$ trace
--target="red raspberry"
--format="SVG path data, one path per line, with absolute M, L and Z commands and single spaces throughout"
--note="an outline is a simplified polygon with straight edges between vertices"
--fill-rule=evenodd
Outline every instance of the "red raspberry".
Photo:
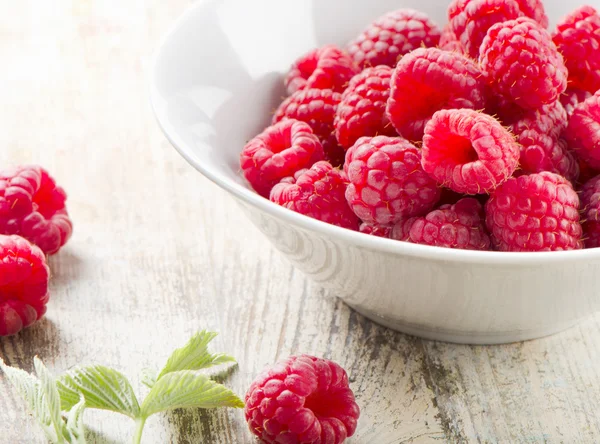
M 439 48 L 446 51 L 455 52 L 465 55 L 467 52 L 448 23 L 448 25 L 442 29 L 439 44 Z
M 329 161 L 333 166 L 339 166 L 343 164 L 344 160 L 345 150 L 339 145 L 335 136 L 335 132 L 334 123 L 337 107 L 341 99 L 341 94 L 325 89 L 307 89 L 295 92 L 283 102 L 276 111 L 273 120 L 273 124 L 287 118 L 295 119 L 307 123 L 321 142 L 325 153 L 325 159 Z
M 17 167 L 0 173 L 0 234 L 17 234 L 27 239 L 39 247 L 47 254 L 55 254 L 68 241 L 72 233 L 73 228 L 66 209 L 66 193 L 42 167 L 30 165 Z
M 501 251 L 547 251 L 579 249 L 583 247 L 582 236 L 582 228 L 579 221 L 579 198 L 569 182 L 561 176 L 548 172 L 543 172 L 509 179 L 494 191 L 486 205 L 486 223 L 491 235 L 494 246 Z
M 270 200 L 289 209 L 321 221 L 357 231 L 359 220 L 348 205 L 345 196 L 347 181 L 340 170 L 335 169 L 327 162 L 321 161 L 314 164 L 310 169 L 300 170 L 292 177 L 285 179 L 273 188 L 270 195 Z
M 593 95 L 588 91 L 572 88 L 568 87 L 564 94 L 561 95 L 560 100 L 561 103 L 565 109 L 569 117 L 571 116 L 576 106 L 587 99 Z
M 563 59 L 552 41 L 550 34 L 537 23 L 527 18 L 519 18 L 494 25 L 489 29 L 481 47 L 479 59 L 481 69 L 488 79 L 495 92 L 513 101 L 518 105 L 527 109 L 535 109 L 547 104 L 555 102 L 566 89 L 568 72 L 564 64 Z
M 423 217 L 414 218 L 401 222 L 399 227 L 393 230 L 394 235 L 414 243 L 458 249 L 479 250 L 490 250 L 490 239 L 484 227 L 483 220 L 483 209 L 480 203 L 474 198 L 463 198 L 453 205 L 444 205 Z
M 319 89 L 329 89 L 339 92 L 343 92 L 351 78 L 359 71 L 349 55 L 335 45 L 327 45 L 321 48 L 315 49 L 306 54 L 294 63 L 291 68 L 285 79 L 285 83 L 288 93 L 292 94 L 299 90 L 312 88 Z
M 353 78 L 341 97 L 341 101 L 337 109 L 335 121 L 336 136 L 340 145 L 346 149 L 351 147 L 360 137 L 367 136 L 387 135 L 392 136 L 397 135 L 385 112 L 386 104 L 389 97 L 392 69 L 386 66 L 379 66 L 372 68 L 368 68 Z
M 389 238 L 391 231 L 391 227 L 382 226 L 376 225 L 372 225 L 364 222 L 360 225 L 359 230 L 360 232 L 378 237 Z
M 440 31 L 436 24 L 429 19 L 424 13 L 410 9 L 400 9 L 386 14 L 376 20 L 353 41 L 348 46 L 348 50 L 353 59 L 362 69 L 382 65 L 394 67 L 400 57 L 420 47 L 433 47 L 438 44 L 440 37 Z
M 586 182 L 581 191 L 581 207 L 583 215 L 583 228 L 586 248 L 595 248 L 600 247 L 600 175 L 598 175 Z
M 593 94 L 600 89 L 600 15 L 592 6 L 582 6 L 565 17 L 558 25 L 553 37 L 554 42 L 563 56 L 569 73 L 569 86 L 587 91 Z
M 457 53 L 446 52 L 436 48 L 424 48 L 416 50 L 402 58 L 395 69 L 392 77 L 390 97 L 387 106 L 387 115 L 394 126 L 403 137 L 413 141 L 421 140 L 425 125 L 435 112 L 441 109 L 458 108 L 464 108 L 483 109 L 485 104 L 484 84 L 481 79 L 481 73 L 474 62 Z
M 306 355 L 290 357 L 263 371 L 252 383 L 245 397 L 245 417 L 252 433 L 259 437 L 262 442 L 268 444 L 341 444 L 355 432 L 360 411 L 349 385 L 348 377 L 343 368 L 331 361 Z
M 422 162 L 424 170 L 440 183 L 457 192 L 469 194 L 488 193 L 513 174 L 518 164 L 519 156 L 519 145 L 515 142 L 511 133 L 507 130 L 494 118 L 485 114 L 467 109 L 443 110 L 436 113 L 426 127 L 423 141 Z
M 292 175 L 297 171 L 310 166 L 315 162 L 323 159 L 323 147 L 307 123 L 289 119 L 269 127 L 265 131 L 248 142 L 240 155 L 240 164 L 245 178 L 260 195 L 268 197 L 273 186 L 283 178 Z
M 578 105 L 573 112 L 569 120 L 568 126 L 565 132 L 565 136 L 571 147 L 582 160 L 586 161 L 593 169 L 600 169 L 600 91 Z
M 344 168 L 350 182 L 346 191 L 346 199 L 358 217 L 369 224 L 388 225 L 398 222 L 401 218 L 421 215 L 432 209 L 440 197 L 440 190 L 435 183 L 421 168 L 421 153 L 417 148 L 405 139 L 379 136 L 372 138 L 361 138 L 347 153 Z
M 49 277 L 49 271 L 44 254 L 39 248 L 31 244 L 22 237 L 14 235 L 10 236 L 0 235 L 0 336 L 14 335 L 42 317 L 46 311 L 46 305 L 49 299 L 48 285 Z

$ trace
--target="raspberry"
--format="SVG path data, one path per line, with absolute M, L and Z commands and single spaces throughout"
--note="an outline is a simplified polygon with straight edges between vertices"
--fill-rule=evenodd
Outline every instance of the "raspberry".
M 391 227 L 382 226 L 376 225 L 372 225 L 364 222 L 360 225 L 359 230 L 360 232 L 378 237 L 389 238 L 391 231 Z
M 323 147 L 307 123 L 289 119 L 269 127 L 265 131 L 248 142 L 240 155 L 240 164 L 245 178 L 260 196 L 268 197 L 273 186 L 283 178 L 292 175 L 297 171 L 310 166 L 316 161 L 323 159 Z
M 290 357 L 265 370 L 254 380 L 245 396 L 245 417 L 252 433 L 259 437 L 262 442 L 268 444 L 283 443 L 313 444 L 317 443 L 340 444 L 355 433 L 360 411 L 350 387 L 347 374 L 339 365 L 331 361 L 306 355 Z
M 568 73 L 561 56 L 553 42 L 549 33 L 535 22 L 526 18 L 519 18 L 494 25 L 489 29 L 481 46 L 479 60 L 481 69 L 491 84 L 493 91 L 513 101 L 518 105 L 527 109 L 535 109 L 547 104 L 555 102 L 566 89 Z
M 392 136 L 396 135 L 396 131 L 389 121 L 385 112 L 386 104 L 389 97 L 392 69 L 386 66 L 379 66 L 372 68 L 368 68 L 353 78 L 341 97 L 341 101 L 337 109 L 335 121 L 336 136 L 340 145 L 345 148 L 349 148 L 361 137 L 366 136 L 387 135 Z
M 388 225 L 398 222 L 401 218 L 421 215 L 432 209 L 440 197 L 440 190 L 435 183 L 421 168 L 421 153 L 417 148 L 405 139 L 379 136 L 372 138 L 361 138 L 347 153 L 344 168 L 350 182 L 346 191 L 346 199 L 358 217 L 369 224 Z
M 387 106 L 387 113 L 390 120 L 399 133 L 407 139 L 416 141 L 421 139 L 425 125 L 434 113 L 440 109 L 457 108 L 464 108 L 483 109 L 485 104 L 484 84 L 481 79 L 481 73 L 474 62 L 457 53 L 448 52 L 435 48 L 424 48 L 416 50 L 402 58 L 398 64 L 392 76 L 390 97 Z
M 600 91 L 593 96 L 587 99 L 576 107 L 571 116 L 565 134 L 565 136 L 571 147 L 575 151 L 577 155 L 595 169 L 600 169 Z
M 582 236 L 582 228 L 579 222 L 579 198 L 569 182 L 561 176 L 548 172 L 543 172 L 509 179 L 494 191 L 486 205 L 486 223 L 491 235 L 493 245 L 500 251 L 550 251 L 579 249 L 583 247 Z
M 565 109 L 569 117 L 571 116 L 576 106 L 587 99 L 593 95 L 588 91 L 568 87 L 564 94 L 561 95 L 560 100 L 561 103 Z
M 581 191 L 581 205 L 583 216 L 583 226 L 586 248 L 595 248 L 600 247 L 600 175 L 598 175 L 586 182 Z
M 554 42 L 563 56 L 569 73 L 569 86 L 587 91 L 593 94 L 600 89 L 600 15 L 592 6 L 582 6 L 565 17 L 558 25 L 553 37 Z
M 480 203 L 474 198 L 463 198 L 453 205 L 444 205 L 423 217 L 413 218 L 406 222 L 400 222 L 401 227 L 395 229 L 393 234 L 403 236 L 406 240 L 415 243 L 449 248 L 475 250 L 490 250 L 490 241 L 483 224 L 483 209 Z
M 41 249 L 31 244 L 24 238 L 14 235 L 10 236 L 0 235 L 0 336 L 14 335 L 42 317 L 46 311 L 46 305 L 49 299 L 48 287 L 49 271 L 44 254 Z
M 424 13 L 410 9 L 400 9 L 381 16 L 348 45 L 348 51 L 354 60 L 362 69 L 382 65 L 394 67 L 400 57 L 420 47 L 433 47 L 438 44 L 440 37 L 440 29 Z
M 465 55 L 466 53 L 465 49 L 456 35 L 449 25 L 448 25 L 442 29 L 439 44 L 439 48 L 446 51 L 455 52 Z
M 14 234 L 22 236 L 39 247 L 47 254 L 54 254 L 68 241 L 72 233 L 73 228 L 66 209 L 66 193 L 42 167 L 32 165 L 17 167 L 0 173 L 0 234 L 10 235 Z
M 440 183 L 457 192 L 469 194 L 488 193 L 513 174 L 518 164 L 519 156 L 519 145 L 515 142 L 511 133 L 507 130 L 494 118 L 485 114 L 467 109 L 443 110 L 436 113 L 426 127 L 423 141 L 422 162 L 424 170 Z
M 306 54 L 294 63 L 291 68 L 285 79 L 285 83 L 288 93 L 292 94 L 299 90 L 312 88 L 319 89 L 330 89 L 341 93 L 346 87 L 351 78 L 359 71 L 349 55 L 335 45 L 327 45 L 321 48 L 315 49 Z
M 334 168 L 327 162 L 321 161 L 316 163 L 309 169 L 301 170 L 295 173 L 294 177 L 285 179 L 273 188 L 270 195 L 270 200 L 280 205 L 304 215 L 338 226 L 354 230 L 358 229 L 358 219 L 349 206 L 345 198 L 347 182 L 342 172 Z
M 274 124 L 286 118 L 295 119 L 307 123 L 322 143 L 326 159 L 334 166 L 339 166 L 343 164 L 344 160 L 345 150 L 338 144 L 335 134 L 334 121 L 337 107 L 341 99 L 341 94 L 325 89 L 307 89 L 295 92 L 283 102 L 276 111 L 273 120 Z

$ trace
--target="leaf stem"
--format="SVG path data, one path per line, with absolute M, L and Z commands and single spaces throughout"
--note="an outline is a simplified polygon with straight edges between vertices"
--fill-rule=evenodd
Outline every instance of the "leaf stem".
M 146 418 L 142 417 L 140 417 L 136 419 L 136 430 L 133 439 L 133 444 L 140 444 L 142 435 L 146 420 Z

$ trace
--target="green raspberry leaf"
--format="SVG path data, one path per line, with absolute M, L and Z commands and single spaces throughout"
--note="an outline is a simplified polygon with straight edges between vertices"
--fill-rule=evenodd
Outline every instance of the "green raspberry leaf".
M 79 401 L 68 413 L 66 427 L 67 440 L 71 444 L 86 444 L 85 433 L 85 428 L 83 422 L 83 413 L 86 407 L 84 398 L 82 394 Z
M 217 333 L 204 330 L 195 334 L 184 347 L 175 350 L 158 376 L 157 380 L 169 373 L 184 370 L 198 370 L 214 366 L 225 363 L 236 362 L 234 358 L 225 354 L 212 354 L 207 351 L 208 345 L 217 335 Z
M 190 370 L 184 370 L 168 373 L 158 379 L 143 403 L 141 409 L 141 415 L 145 418 L 155 413 L 178 408 L 205 408 L 228 407 L 242 408 L 244 404 L 241 399 L 226 387 L 212 380 L 206 375 Z
M 75 369 L 62 376 L 57 382 L 63 410 L 69 410 L 79 402 L 81 393 L 84 396 L 86 407 L 112 411 L 124 414 L 134 419 L 139 416 L 139 405 L 131 384 L 123 374 L 115 370 L 98 365 Z
M 59 394 L 57 388 L 56 382 L 40 359 L 36 356 L 34 359 L 34 367 L 39 380 L 39 392 L 36 398 L 36 409 L 41 412 L 44 412 L 45 419 L 45 423 L 53 426 L 55 434 L 59 443 L 63 442 L 63 432 L 64 424 L 61 417 L 61 406 Z
M 157 376 L 157 375 L 156 371 L 151 369 L 146 368 L 142 370 L 141 375 L 141 382 L 149 388 L 152 388 L 156 382 Z

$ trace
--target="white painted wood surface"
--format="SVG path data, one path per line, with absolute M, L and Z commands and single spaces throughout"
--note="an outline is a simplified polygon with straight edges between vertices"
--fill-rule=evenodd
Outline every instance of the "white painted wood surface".
M 398 334 L 369 322 L 305 279 L 268 246 L 225 193 L 195 172 L 172 150 L 155 123 L 148 104 L 144 74 L 152 51 L 162 33 L 190 3 L 183 0 L 99 0 L 1 1 L 0 28 L 0 163 L 38 162 L 46 166 L 68 190 L 70 211 L 75 222 L 75 237 L 52 261 L 52 297 L 46 319 L 16 337 L 0 339 L 0 356 L 11 364 L 31 371 L 33 355 L 39 355 L 55 373 L 79 364 L 103 363 L 121 369 L 134 380 L 135 389 L 144 392 L 136 373 L 144 367 L 157 366 L 195 331 L 204 328 L 221 331 L 212 349 L 232 353 L 241 363 L 227 383 L 242 395 L 255 374 L 266 364 L 293 353 L 305 352 L 331 358 L 347 368 L 363 414 L 353 443 L 487 442 L 492 443 L 591 443 L 600 441 L 600 315 L 563 334 L 537 341 L 497 347 L 474 347 L 428 342 Z M 143 443 L 254 443 L 239 410 L 177 412 L 149 419 Z M 0 376 L 0 443 L 36 443 L 45 441 L 4 379 Z M 85 417 L 90 429 L 89 442 L 106 443 L 128 442 L 134 424 L 113 414 L 87 411 Z

